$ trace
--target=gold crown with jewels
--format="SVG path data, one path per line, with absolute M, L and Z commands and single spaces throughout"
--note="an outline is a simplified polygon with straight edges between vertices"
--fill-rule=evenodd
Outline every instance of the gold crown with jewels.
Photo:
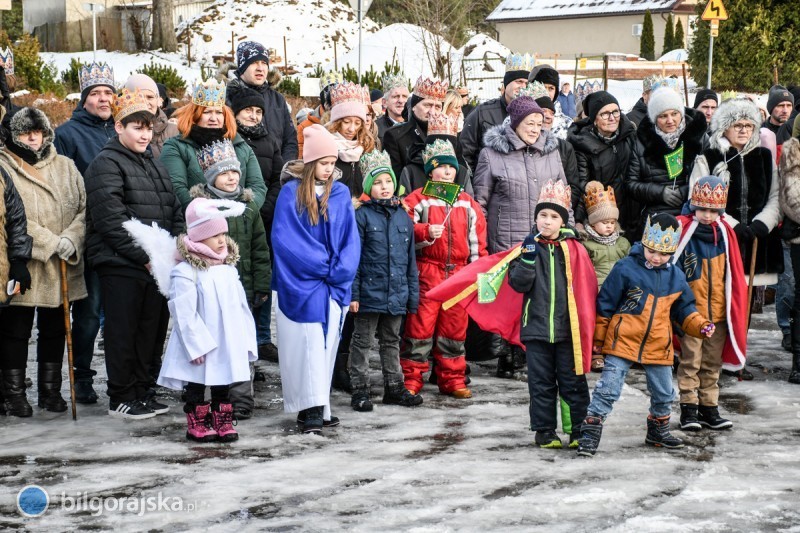
M 505 72 L 516 71 L 531 71 L 535 65 L 535 57 L 528 53 L 523 54 L 511 54 L 506 58 L 505 67 Z
M 117 95 L 116 95 L 112 104 L 112 113 L 115 121 L 119 121 L 128 116 L 134 113 L 144 111 L 148 111 L 148 105 L 146 99 L 139 89 L 133 91 L 125 88 Z
M 680 239 L 680 225 L 676 228 L 670 227 L 662 228 L 660 223 L 652 224 L 649 215 L 647 221 L 642 238 L 642 245 L 654 251 L 671 254 L 677 250 Z
M 209 79 L 204 82 L 195 84 L 192 89 L 192 103 L 199 106 L 205 107 L 220 108 L 225 106 L 226 96 L 226 87 L 225 83 L 217 81 L 213 79 Z

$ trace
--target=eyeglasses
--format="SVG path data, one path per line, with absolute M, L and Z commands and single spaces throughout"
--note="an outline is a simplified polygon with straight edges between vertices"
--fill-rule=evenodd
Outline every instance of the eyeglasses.
M 621 113 L 619 109 L 616 110 L 600 113 L 598 115 L 601 119 L 605 120 L 609 120 L 612 116 L 615 120 L 619 118 Z
M 735 131 L 737 132 L 741 132 L 745 131 L 746 132 L 753 131 L 755 127 L 754 125 L 750 123 L 746 123 L 742 124 L 737 123 L 732 126 Z

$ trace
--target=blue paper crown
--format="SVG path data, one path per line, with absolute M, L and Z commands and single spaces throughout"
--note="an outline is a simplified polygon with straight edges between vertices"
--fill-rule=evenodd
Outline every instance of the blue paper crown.
M 680 239 L 680 226 L 676 228 L 668 227 L 662 229 L 660 223 L 651 224 L 649 215 L 647 221 L 642 238 L 642 245 L 654 251 L 672 254 L 677 250 Z
M 110 87 L 115 88 L 113 68 L 105 62 L 99 63 L 93 62 L 87 65 L 82 65 L 79 69 L 79 78 L 81 91 L 93 86 L 102 85 L 106 85 Z
M 226 98 L 226 87 L 225 83 L 218 83 L 215 79 L 210 79 L 202 83 L 195 84 L 192 89 L 192 102 L 198 106 L 209 107 L 224 107 Z
M 222 141 L 216 141 L 210 144 L 204 146 L 199 150 L 197 155 L 200 166 L 204 173 L 213 166 L 222 163 L 235 163 L 235 170 L 239 170 L 239 161 L 234 147 L 230 140 L 226 139 Z M 224 170 L 230 170 L 233 168 L 227 168 Z
M 535 65 L 535 58 L 528 53 L 523 54 L 512 54 L 506 57 L 505 72 L 516 71 L 531 71 Z

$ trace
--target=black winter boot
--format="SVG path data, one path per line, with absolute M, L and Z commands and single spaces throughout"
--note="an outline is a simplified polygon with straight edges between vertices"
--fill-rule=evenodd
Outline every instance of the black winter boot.
M 25 368 L 20 369 L 8 369 L 3 371 L 3 394 L 5 398 L 5 404 L 6 414 L 10 416 L 24 417 L 28 417 L 32 416 L 32 409 L 28 402 L 26 397 L 25 376 Z
M 669 430 L 670 415 L 656 418 L 649 414 L 647 421 L 647 432 L 645 442 L 656 447 L 663 447 L 669 449 L 676 449 L 683 448 L 684 444 L 682 440 L 672 435 Z
M 577 450 L 577 454 L 582 456 L 593 457 L 597 450 L 601 437 L 603 424 L 603 420 L 599 417 L 591 416 L 587 416 L 581 426 L 581 431 Z
M 75 381 L 75 388 L 76 402 L 82 404 L 92 404 L 97 403 L 98 397 L 93 388 L 91 379 L 89 380 Z
M 680 423 L 680 427 L 682 430 L 695 431 L 700 430 L 702 427 L 698 419 L 698 406 L 693 404 L 684 404 L 680 404 L 681 410 Z
M 514 375 L 514 371 L 513 354 L 510 345 L 500 336 L 496 334 L 492 336 L 491 347 L 492 353 L 498 357 L 498 362 L 496 372 L 496 377 L 504 379 L 513 379 Z
M 800 384 L 800 310 L 792 310 L 790 319 L 791 337 L 792 369 L 788 381 L 794 384 Z
M 407 407 L 411 407 L 419 405 L 423 403 L 423 399 L 422 396 L 412 394 L 411 392 L 406 389 L 403 383 L 395 385 L 385 385 L 382 403 L 389 405 L 397 405 Z
M 364 412 L 368 412 L 373 410 L 373 405 L 370 399 L 369 388 L 359 389 L 354 390 L 351 400 L 351 406 L 355 411 Z
M 305 414 L 302 430 L 303 433 L 309 433 L 320 434 L 322 431 L 324 423 L 323 418 L 324 409 L 322 405 L 304 410 Z
M 67 405 L 63 399 L 60 392 L 62 383 L 62 362 L 38 362 L 38 406 L 50 412 L 63 412 L 67 410 Z
M 353 392 L 348 368 L 349 352 L 337 352 L 334 367 L 332 382 L 332 388 L 349 393 Z
M 698 420 L 699 424 L 707 428 L 716 430 L 729 429 L 733 427 L 732 421 L 722 418 L 719 414 L 717 406 L 706 406 L 700 405 L 698 409 Z

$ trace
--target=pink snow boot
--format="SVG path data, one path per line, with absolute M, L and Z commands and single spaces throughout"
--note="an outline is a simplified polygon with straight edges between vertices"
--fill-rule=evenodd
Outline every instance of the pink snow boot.
M 187 428 L 186 439 L 200 442 L 211 442 L 217 440 L 218 434 L 211 426 L 210 403 L 196 404 L 193 409 L 186 413 L 187 417 Z
M 233 426 L 234 422 L 232 404 L 228 403 L 220 403 L 215 405 L 212 411 L 213 429 L 217 433 L 219 442 L 230 442 L 238 440 L 239 436 Z

